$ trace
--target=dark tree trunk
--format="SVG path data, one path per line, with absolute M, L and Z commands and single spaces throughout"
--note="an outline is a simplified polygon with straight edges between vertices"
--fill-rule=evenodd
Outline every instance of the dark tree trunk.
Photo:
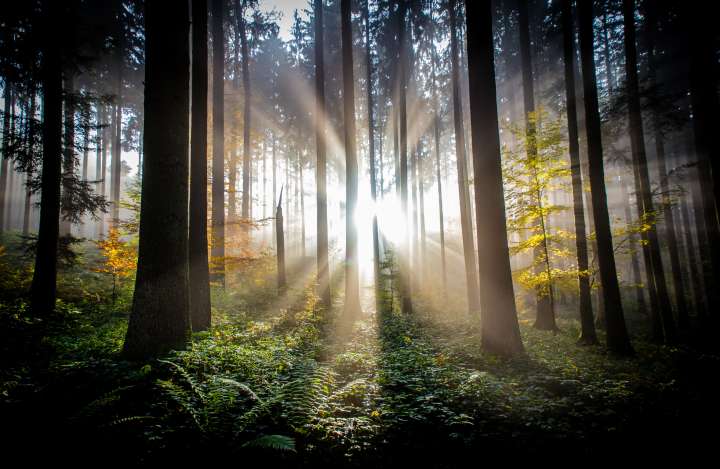
M 5 79 L 4 94 L 3 133 L 2 167 L 0 169 L 0 233 L 2 233 L 5 227 L 5 209 L 8 202 L 6 195 L 7 191 L 8 173 L 9 167 L 12 166 L 10 162 L 10 149 L 11 143 L 10 138 L 11 120 L 11 115 L 13 111 L 11 103 L 14 99 L 11 85 L 7 79 Z
M 211 216 L 212 220 L 212 246 L 211 251 L 212 279 L 225 287 L 225 211 L 224 194 L 225 190 L 224 177 L 224 43 L 223 25 L 224 5 L 223 0 L 212 0 L 212 38 L 213 48 L 212 65 L 213 69 L 212 78 L 213 101 L 212 108 L 213 117 L 212 194 Z
M 582 344 L 597 344 L 597 337 L 593 320 L 592 302 L 589 275 L 589 266 L 583 195 L 577 119 L 574 64 L 575 53 L 574 48 L 573 18 L 572 13 L 571 0 L 562 0 L 562 17 L 564 60 L 564 70 L 568 126 L 569 148 L 572 182 L 572 189 L 575 225 L 577 263 L 579 273 L 578 277 L 579 291 L 579 310 L 581 326 L 581 333 L 578 342 Z
M 578 2 L 580 30 L 580 44 L 585 105 L 586 128 L 588 144 L 589 171 L 593 205 L 593 216 L 595 224 L 598 250 L 598 257 L 604 302 L 607 334 L 607 345 L 611 352 L 620 355 L 630 355 L 634 353 L 627 332 L 616 271 L 610 222 L 608 211 L 604 174 L 603 150 L 601 137 L 593 45 L 593 15 L 591 2 Z
M 623 0 L 623 20 L 624 26 L 628 101 L 631 144 L 634 163 L 638 172 L 640 181 L 640 198 L 642 205 L 638 212 L 644 217 L 654 217 L 654 208 L 646 158 L 642 117 L 640 105 L 639 88 L 637 68 L 637 54 L 635 42 L 634 5 L 634 0 Z M 677 335 L 663 267 L 656 227 L 654 222 L 646 234 L 649 242 L 648 246 L 659 306 L 659 315 L 662 322 L 665 341 L 673 344 L 677 339 Z
M 516 355 L 523 351 L 514 299 L 508 244 L 502 180 L 500 146 L 496 96 L 492 25 L 492 3 L 466 0 L 467 43 L 473 159 L 478 244 L 482 252 L 479 261 L 482 337 L 482 346 L 486 351 L 502 355 Z
M 72 213 L 70 212 L 71 202 L 71 179 L 75 170 L 75 122 L 74 83 L 73 71 L 66 68 L 64 71 L 64 136 L 64 147 L 63 164 L 61 209 L 60 232 L 60 236 L 69 236 L 71 233 L 71 221 Z
M 518 1 L 518 9 L 519 35 L 523 89 L 525 124 L 526 128 L 527 155 L 532 159 L 537 158 L 537 141 L 535 124 L 530 114 L 535 113 L 534 92 L 534 86 L 532 72 L 532 63 L 530 47 L 529 15 L 527 1 Z M 536 291 L 536 319 L 533 327 L 542 330 L 557 330 L 553 302 L 552 281 L 550 275 L 547 240 L 547 232 L 545 228 L 545 217 L 541 215 L 539 222 L 542 226 L 542 243 L 534 249 L 533 258 L 545 257 L 543 264 L 547 265 L 547 269 L 538 263 L 536 274 L 547 272 L 549 284 L 546 292 L 540 286 Z M 542 195 L 538 194 L 537 199 L 538 208 L 542 211 Z
M 251 96 L 249 66 L 249 55 L 246 28 L 245 22 L 243 14 L 245 9 L 245 0 L 243 0 L 243 4 L 237 19 L 241 43 L 242 65 L 242 76 L 244 97 L 243 112 L 243 182 L 242 215 L 243 219 L 247 220 L 251 217 L 250 182 L 251 163 L 250 144 L 251 116 Z M 246 232 L 248 225 L 243 224 Z M 236 0 L 239 6 L 240 0 Z
M 188 147 L 189 141 L 189 27 L 190 21 L 188 8 L 166 8 L 164 1 L 150 0 L 146 2 L 145 16 L 146 26 L 145 118 L 143 177 L 137 276 L 132 308 L 123 352 L 129 358 L 141 358 L 165 353 L 173 349 L 184 347 L 189 338 L 190 326 L 188 281 L 189 173 Z
M 116 95 L 116 102 L 114 120 L 114 135 L 112 161 L 112 224 L 116 229 L 119 225 L 120 200 L 121 186 L 121 178 L 122 166 L 121 161 L 122 149 L 121 145 L 122 111 L 123 100 L 122 91 L 122 81 L 124 49 L 124 37 L 121 25 L 120 18 L 121 13 L 119 13 L 118 20 L 119 24 L 118 29 L 118 43 L 116 48 L 117 72 Z
M 438 111 L 439 106 L 437 92 L 437 50 L 435 44 L 435 36 L 432 40 L 432 84 L 433 114 L 434 145 L 436 169 L 436 177 L 438 192 L 439 225 L 440 247 L 441 252 L 442 274 L 443 295 L 447 295 L 447 280 L 446 257 L 445 243 L 444 220 L 442 184 L 440 150 L 440 119 Z
M 352 318 L 360 312 L 357 238 L 357 230 L 355 222 L 358 188 L 355 112 L 354 101 L 354 86 L 353 67 L 351 9 L 350 0 L 341 0 L 341 18 L 344 116 L 344 134 L 346 169 L 346 269 L 345 314 Z
M 283 190 L 281 188 L 280 197 L 275 211 L 276 229 L 277 261 L 278 288 L 283 289 L 287 286 L 285 260 L 285 250 L 284 227 L 282 207 L 282 194 Z
M 400 189 L 402 216 L 405 221 L 408 217 L 408 156 L 407 101 L 406 91 L 407 81 L 407 54 L 406 25 L 407 5 L 405 1 L 398 0 L 397 23 L 398 27 L 399 57 L 398 65 L 399 69 L 398 95 L 399 107 L 399 143 Z M 402 243 L 402 248 L 400 254 L 400 282 L 401 309 L 404 314 L 412 314 L 411 284 L 412 280 L 409 263 L 410 249 L 410 243 L 409 230 L 406 230 L 406 235 Z
M 63 33 L 59 19 L 61 7 L 60 3 L 52 0 L 44 0 L 42 4 L 44 33 L 42 37 L 42 68 L 43 112 L 42 137 L 43 145 L 40 214 L 40 219 L 33 276 L 31 288 L 30 303 L 31 311 L 36 315 L 46 314 L 54 309 L 56 296 L 57 252 L 59 229 L 62 139 L 62 84 L 61 53 L 58 39 Z
M 329 271 L 329 257 L 327 217 L 326 163 L 325 98 L 324 57 L 323 36 L 323 0 L 314 0 L 315 20 L 315 86 L 316 98 L 315 115 L 316 137 L 316 150 L 317 160 L 316 164 L 317 230 L 317 271 L 318 293 L 324 308 L 330 308 L 331 304 L 330 278 Z
M 693 2 L 686 2 L 684 15 L 689 35 L 690 75 L 690 90 L 692 109 L 692 121 L 695 143 L 695 151 L 698 159 L 701 190 L 703 201 L 702 205 L 703 215 L 711 259 L 705 261 L 711 265 L 712 282 L 716 282 L 720 275 L 720 230 L 718 226 L 718 196 L 720 192 L 720 144 L 717 137 L 717 121 L 720 110 L 717 91 L 718 77 L 718 69 L 715 38 L 717 29 L 714 15 L 709 14 L 706 9 L 700 8 Z M 720 291 L 714 287 L 707 290 L 708 300 L 708 312 L 717 318 L 717 309 L 720 305 Z
M 193 331 L 207 330 L 211 324 L 211 306 L 209 280 L 207 225 L 207 107 L 208 84 L 208 7 L 207 0 L 192 0 L 192 56 L 191 157 L 189 229 L 189 263 L 190 313 Z
M 480 300 L 478 292 L 478 282 L 475 270 L 476 264 L 474 242 L 472 231 L 471 210 L 469 202 L 469 191 L 468 186 L 465 135 L 462 105 L 460 93 L 459 76 L 457 27 L 456 10 L 456 0 L 450 0 L 448 4 L 450 19 L 452 84 L 453 106 L 453 117 L 455 128 L 455 137 L 457 164 L 457 172 L 460 214 L 466 278 L 468 309 L 471 314 L 478 313 L 480 306 Z
M 366 70 L 367 75 L 366 80 L 368 119 L 368 134 L 370 173 L 370 182 L 371 196 L 374 203 L 377 199 L 377 184 L 375 154 L 374 104 L 372 88 L 373 68 L 371 52 L 370 31 L 370 23 L 369 0 L 365 0 L 364 5 L 365 26 Z M 373 251 L 373 261 L 376 309 L 379 311 L 381 297 L 379 280 L 380 272 L 380 248 L 377 216 L 374 212 L 372 221 Z

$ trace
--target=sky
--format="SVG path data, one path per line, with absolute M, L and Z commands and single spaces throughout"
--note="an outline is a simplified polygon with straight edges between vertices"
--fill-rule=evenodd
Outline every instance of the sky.
M 274 9 L 273 8 L 282 13 L 282 18 L 280 22 L 280 35 L 283 40 L 289 40 L 293 17 L 293 13 L 296 9 L 301 11 L 308 7 L 308 0 L 261 0 L 259 5 L 262 10 L 268 11 Z

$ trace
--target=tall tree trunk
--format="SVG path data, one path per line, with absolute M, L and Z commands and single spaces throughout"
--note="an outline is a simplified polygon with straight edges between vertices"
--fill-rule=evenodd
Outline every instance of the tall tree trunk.
M 373 203 L 377 202 L 377 180 L 375 154 L 375 135 L 374 104 L 372 89 L 373 85 L 373 68 L 371 52 L 370 31 L 370 23 L 369 0 L 365 0 L 364 5 L 365 27 L 366 69 L 366 83 L 368 118 L 368 147 L 370 168 L 370 186 Z M 373 262 L 376 308 L 379 313 L 380 303 L 380 285 L 379 281 L 380 271 L 380 248 L 377 215 L 373 213 L 372 227 L 373 245 Z
M 188 152 L 189 136 L 189 56 L 189 13 L 187 8 L 166 8 L 164 1 L 150 0 L 146 2 L 145 15 L 146 26 L 145 119 L 143 177 L 137 276 L 132 308 L 123 352 L 129 358 L 142 358 L 166 353 L 170 350 L 184 347 L 190 335 L 189 294 L 188 290 L 189 168 Z
M 212 98 L 213 127 L 212 186 L 212 201 L 211 210 L 212 224 L 211 251 L 212 279 L 225 287 L 225 211 L 224 194 L 225 190 L 224 177 L 224 55 L 223 11 L 224 5 L 223 0 L 212 0 L 212 38 L 213 48 L 212 65 L 213 69 Z
M 494 61 L 492 8 L 491 3 L 466 0 L 467 48 L 469 80 L 473 162 L 478 245 L 482 251 L 479 262 L 482 338 L 482 348 L 488 352 L 503 355 L 515 355 L 523 352 L 515 304 L 508 244 L 503 191 Z
M 118 12 L 118 43 L 116 49 L 117 72 L 116 95 L 116 101 L 114 121 L 114 135 L 112 161 L 112 224 L 116 229 L 119 225 L 122 162 L 121 164 L 122 149 L 121 144 L 122 130 L 122 111 L 123 101 L 122 90 L 124 51 L 124 37 L 121 18 L 122 13 Z
M 64 133 L 63 138 L 64 147 L 63 164 L 61 209 L 60 232 L 60 236 L 69 236 L 71 233 L 71 219 L 72 215 L 70 212 L 72 192 L 71 179 L 73 177 L 75 169 L 75 114 L 74 91 L 74 72 L 66 68 L 63 75 L 64 81 Z
M 592 4 L 588 2 L 578 2 L 578 11 L 580 27 L 580 44 L 585 105 L 585 115 L 588 146 L 589 172 L 593 205 L 593 215 L 596 231 L 598 257 L 602 287 L 607 335 L 607 345 L 611 352 L 620 355 L 630 355 L 634 353 L 627 333 L 616 270 L 611 229 L 607 203 L 607 197 L 604 178 L 604 167 L 598 103 L 593 42 L 593 19 Z
M 695 248 L 695 245 L 692 233 L 692 229 L 688 199 L 692 195 L 683 195 L 680 202 L 680 208 L 685 246 L 687 253 L 687 263 L 689 270 L 693 294 L 694 310 L 698 318 L 705 319 L 707 312 L 707 302 L 704 294 L 702 276 L 698 267 L 701 263 L 698 259 Z M 685 163 L 688 163 L 689 155 L 686 155 Z M 702 233 L 697 232 L 699 239 Z M 698 239 L 698 248 L 700 243 Z
M 11 115 L 14 111 L 10 103 L 14 101 L 12 87 L 6 77 L 3 96 L 4 102 L 3 125 L 3 135 L 2 166 L 0 169 L 0 233 L 2 233 L 5 227 L 5 209 L 8 204 L 7 190 L 8 172 L 10 165 L 10 151 L 11 143 L 10 139 L 11 125 L 12 120 Z
M 702 199 L 703 215 L 711 259 L 707 260 L 711 266 L 712 281 L 716 282 L 720 277 L 720 230 L 718 224 L 718 196 L 720 192 L 720 145 L 717 138 L 717 119 L 720 112 L 720 105 L 717 94 L 718 70 L 715 45 L 716 26 L 712 15 L 692 2 L 687 2 L 684 13 L 686 25 L 689 35 L 690 69 L 690 91 L 692 110 L 692 122 L 695 145 L 695 151 L 698 160 Z M 720 291 L 715 288 L 708 288 L 708 312 L 717 318 L 717 309 L 720 305 Z
M 345 272 L 346 276 L 345 303 L 345 314 L 349 317 L 353 317 L 360 312 L 357 240 L 357 229 L 355 221 L 358 189 L 358 167 L 356 151 L 356 137 L 352 43 L 351 5 L 349 0 L 341 0 L 341 18 L 344 114 L 344 134 L 346 169 L 346 260 Z
M 101 164 L 100 191 L 103 196 L 107 196 L 107 187 L 106 183 L 107 175 L 107 167 L 108 145 L 112 145 L 110 135 L 111 133 L 106 120 L 108 116 L 108 111 L 107 107 L 103 106 L 103 126 L 101 131 L 102 133 L 102 153 Z M 99 238 L 104 238 L 105 222 L 106 218 L 104 213 L 101 213 L 99 227 Z
M 326 308 L 330 308 L 331 304 L 329 261 L 328 230 L 326 176 L 326 129 L 324 60 L 323 15 L 323 0 L 314 0 L 315 24 L 315 92 L 316 96 L 315 115 L 316 139 L 316 153 L 317 159 L 316 163 L 317 231 L 317 272 L 318 292 L 322 305 Z M 275 147 L 273 143 L 273 156 Z
M 57 251 L 59 232 L 61 172 L 62 138 L 62 85 L 61 54 L 58 38 L 63 34 L 62 23 L 59 19 L 62 7 L 59 2 L 51 0 L 42 0 L 42 14 L 43 34 L 41 38 L 42 50 L 41 75 L 43 95 L 42 120 L 42 139 L 43 145 L 42 162 L 40 219 L 34 269 L 30 295 L 31 312 L 36 315 L 46 314 L 54 310 L 56 297 Z
M 251 185 L 250 177 L 251 169 L 250 139 L 251 121 L 251 97 L 249 67 L 249 55 L 245 19 L 244 21 L 245 0 L 243 0 L 242 8 L 240 8 L 240 13 L 237 18 L 240 33 L 242 62 L 242 76 L 244 96 L 243 111 L 243 188 L 242 211 L 242 217 L 246 220 L 250 218 L 251 206 L 251 201 L 250 197 Z M 249 225 L 243 224 L 247 233 Z M 241 0 L 237 0 L 238 7 Z
M 455 135 L 460 215 L 466 278 L 468 309 L 471 314 L 477 313 L 480 307 L 480 299 L 478 293 L 478 282 L 475 270 L 476 261 L 469 200 L 467 169 L 465 136 L 462 105 L 460 93 L 459 77 L 458 50 L 456 7 L 456 0 L 449 0 L 451 47 L 452 89 L 453 99 L 453 117 L 455 128 Z
M 581 326 L 581 332 L 578 343 L 590 345 L 597 343 L 597 335 L 594 327 L 589 272 L 588 252 L 584 210 L 582 180 L 578 134 L 576 99 L 575 89 L 574 44 L 573 21 L 571 0 L 561 0 L 564 58 L 564 71 L 570 159 L 575 227 L 579 293 L 579 311 Z
M 640 199 L 643 205 L 638 209 L 643 218 L 655 216 L 646 158 L 643 127 L 640 103 L 637 67 L 637 54 L 635 42 L 634 7 L 634 0 L 623 0 L 623 20 L 624 26 L 628 101 L 631 144 L 634 163 L 640 179 Z M 673 343 L 678 339 L 665 278 L 656 227 L 653 221 L 647 233 L 653 276 L 658 297 L 659 307 L 659 314 L 662 324 L 666 343 Z
M 211 324 L 211 305 L 209 281 L 207 226 L 207 117 L 208 73 L 208 0 L 192 0 L 192 67 L 191 162 L 189 214 L 189 261 L 190 313 L 192 329 L 198 331 L 207 330 Z
M 537 141 L 535 123 L 531 115 L 535 113 L 534 86 L 532 72 L 532 63 L 530 47 L 529 16 L 527 2 L 519 0 L 518 5 L 519 38 L 524 105 L 524 111 L 526 130 L 526 145 L 528 156 L 532 159 L 537 158 Z M 541 286 L 536 289 L 536 319 L 533 327 L 543 330 L 557 330 L 553 305 L 553 295 L 551 278 L 546 292 Z M 544 227 L 545 223 L 544 216 L 541 216 L 540 223 L 543 227 L 541 244 L 534 249 L 533 258 L 544 257 L 547 270 L 538 264 L 536 273 L 540 274 L 545 270 L 550 274 L 546 231 Z M 542 196 L 538 193 L 537 204 L 542 212 Z
M 435 43 L 434 29 L 433 31 L 432 46 L 432 89 L 433 109 L 434 145 L 436 169 L 436 178 L 438 193 L 439 229 L 442 271 L 443 296 L 447 296 L 447 279 L 446 258 L 445 241 L 444 220 L 443 201 L 442 182 L 440 152 L 440 119 L 438 111 L 439 106 L 437 92 L 437 49 Z
M 277 170 L 276 147 L 276 143 L 274 131 L 271 131 L 272 163 L 272 194 L 273 206 L 277 197 Z M 272 241 L 274 247 L 275 245 L 275 233 L 276 221 L 273 217 L 272 226 Z
M 34 151 L 35 131 L 35 127 L 34 123 L 36 115 L 36 85 L 32 85 L 30 91 L 29 104 L 26 135 L 27 137 L 27 143 L 29 151 Z M 32 215 L 31 206 L 32 192 L 30 182 L 32 175 L 32 169 L 26 173 L 25 184 L 24 211 L 22 232 L 25 237 L 29 234 L 30 224 L 30 220 Z
M 398 27 L 399 59 L 398 63 L 399 71 L 398 76 L 399 132 L 398 136 L 399 142 L 400 193 L 403 220 L 408 221 L 408 156 L 407 101 L 406 91 L 407 81 L 407 52 L 406 27 L 407 5 L 405 1 L 397 0 L 398 8 L 397 15 Z M 411 284 L 412 278 L 409 265 L 410 245 L 409 230 L 405 229 L 406 234 L 400 250 L 400 283 L 401 309 L 404 314 L 412 314 Z

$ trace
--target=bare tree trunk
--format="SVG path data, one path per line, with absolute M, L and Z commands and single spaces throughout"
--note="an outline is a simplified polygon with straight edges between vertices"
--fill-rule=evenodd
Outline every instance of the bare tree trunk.
M 443 200 L 440 153 L 440 118 L 438 113 L 437 80 L 436 70 L 437 66 L 437 51 L 435 43 L 434 31 L 433 29 L 432 50 L 432 87 L 433 107 L 434 147 L 436 163 L 436 179 L 438 191 L 439 227 L 442 270 L 442 275 L 443 295 L 447 296 L 447 278 L 446 259 L 445 240 L 444 223 Z
M 211 301 L 210 297 L 207 228 L 207 107 L 208 83 L 208 7 L 207 0 L 192 0 L 192 68 L 191 167 L 189 213 L 189 304 L 192 329 L 196 331 L 207 330 L 211 324 Z
M 407 220 L 408 214 L 408 159 L 407 116 L 407 98 L 406 94 L 407 78 L 407 56 L 406 23 L 407 7 L 406 2 L 397 0 L 398 6 L 397 16 L 398 26 L 399 58 L 398 64 L 399 70 L 398 94 L 399 102 L 399 148 L 400 190 L 402 213 L 403 220 Z M 400 253 L 400 283 L 401 309 L 404 314 L 411 314 L 413 310 L 412 306 L 411 289 L 412 278 L 409 265 L 410 245 L 409 230 L 406 230 L 406 234 Z
M 145 78 L 145 150 L 137 276 L 132 308 L 123 353 L 130 358 L 142 358 L 166 353 L 170 350 L 184 347 L 189 338 L 191 330 L 188 287 L 189 171 L 188 147 L 189 141 L 189 91 L 190 84 L 189 13 L 187 8 L 165 8 L 165 2 L 150 0 L 146 4 L 146 58 L 147 64 Z
M 500 147 L 495 81 L 492 26 L 492 7 L 490 3 L 466 0 L 467 48 L 469 79 L 473 161 L 478 244 L 484 252 L 479 259 L 482 337 L 482 348 L 488 352 L 503 355 L 516 355 L 523 352 L 514 299 L 508 244 L 502 181 Z
M 212 31 L 213 53 L 212 61 L 213 73 L 213 111 L 213 125 L 212 188 L 212 204 L 211 208 L 212 226 L 211 272 L 213 280 L 225 287 L 225 211 L 224 194 L 225 190 L 224 179 L 224 54 L 223 13 L 224 4 L 222 0 L 212 0 Z

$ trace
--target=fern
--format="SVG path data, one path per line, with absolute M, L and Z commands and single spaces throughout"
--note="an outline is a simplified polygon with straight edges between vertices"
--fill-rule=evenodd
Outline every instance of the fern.
M 279 451 L 283 451 L 296 452 L 295 439 L 284 435 L 263 435 L 242 445 L 243 448 L 254 448 L 269 449 Z

